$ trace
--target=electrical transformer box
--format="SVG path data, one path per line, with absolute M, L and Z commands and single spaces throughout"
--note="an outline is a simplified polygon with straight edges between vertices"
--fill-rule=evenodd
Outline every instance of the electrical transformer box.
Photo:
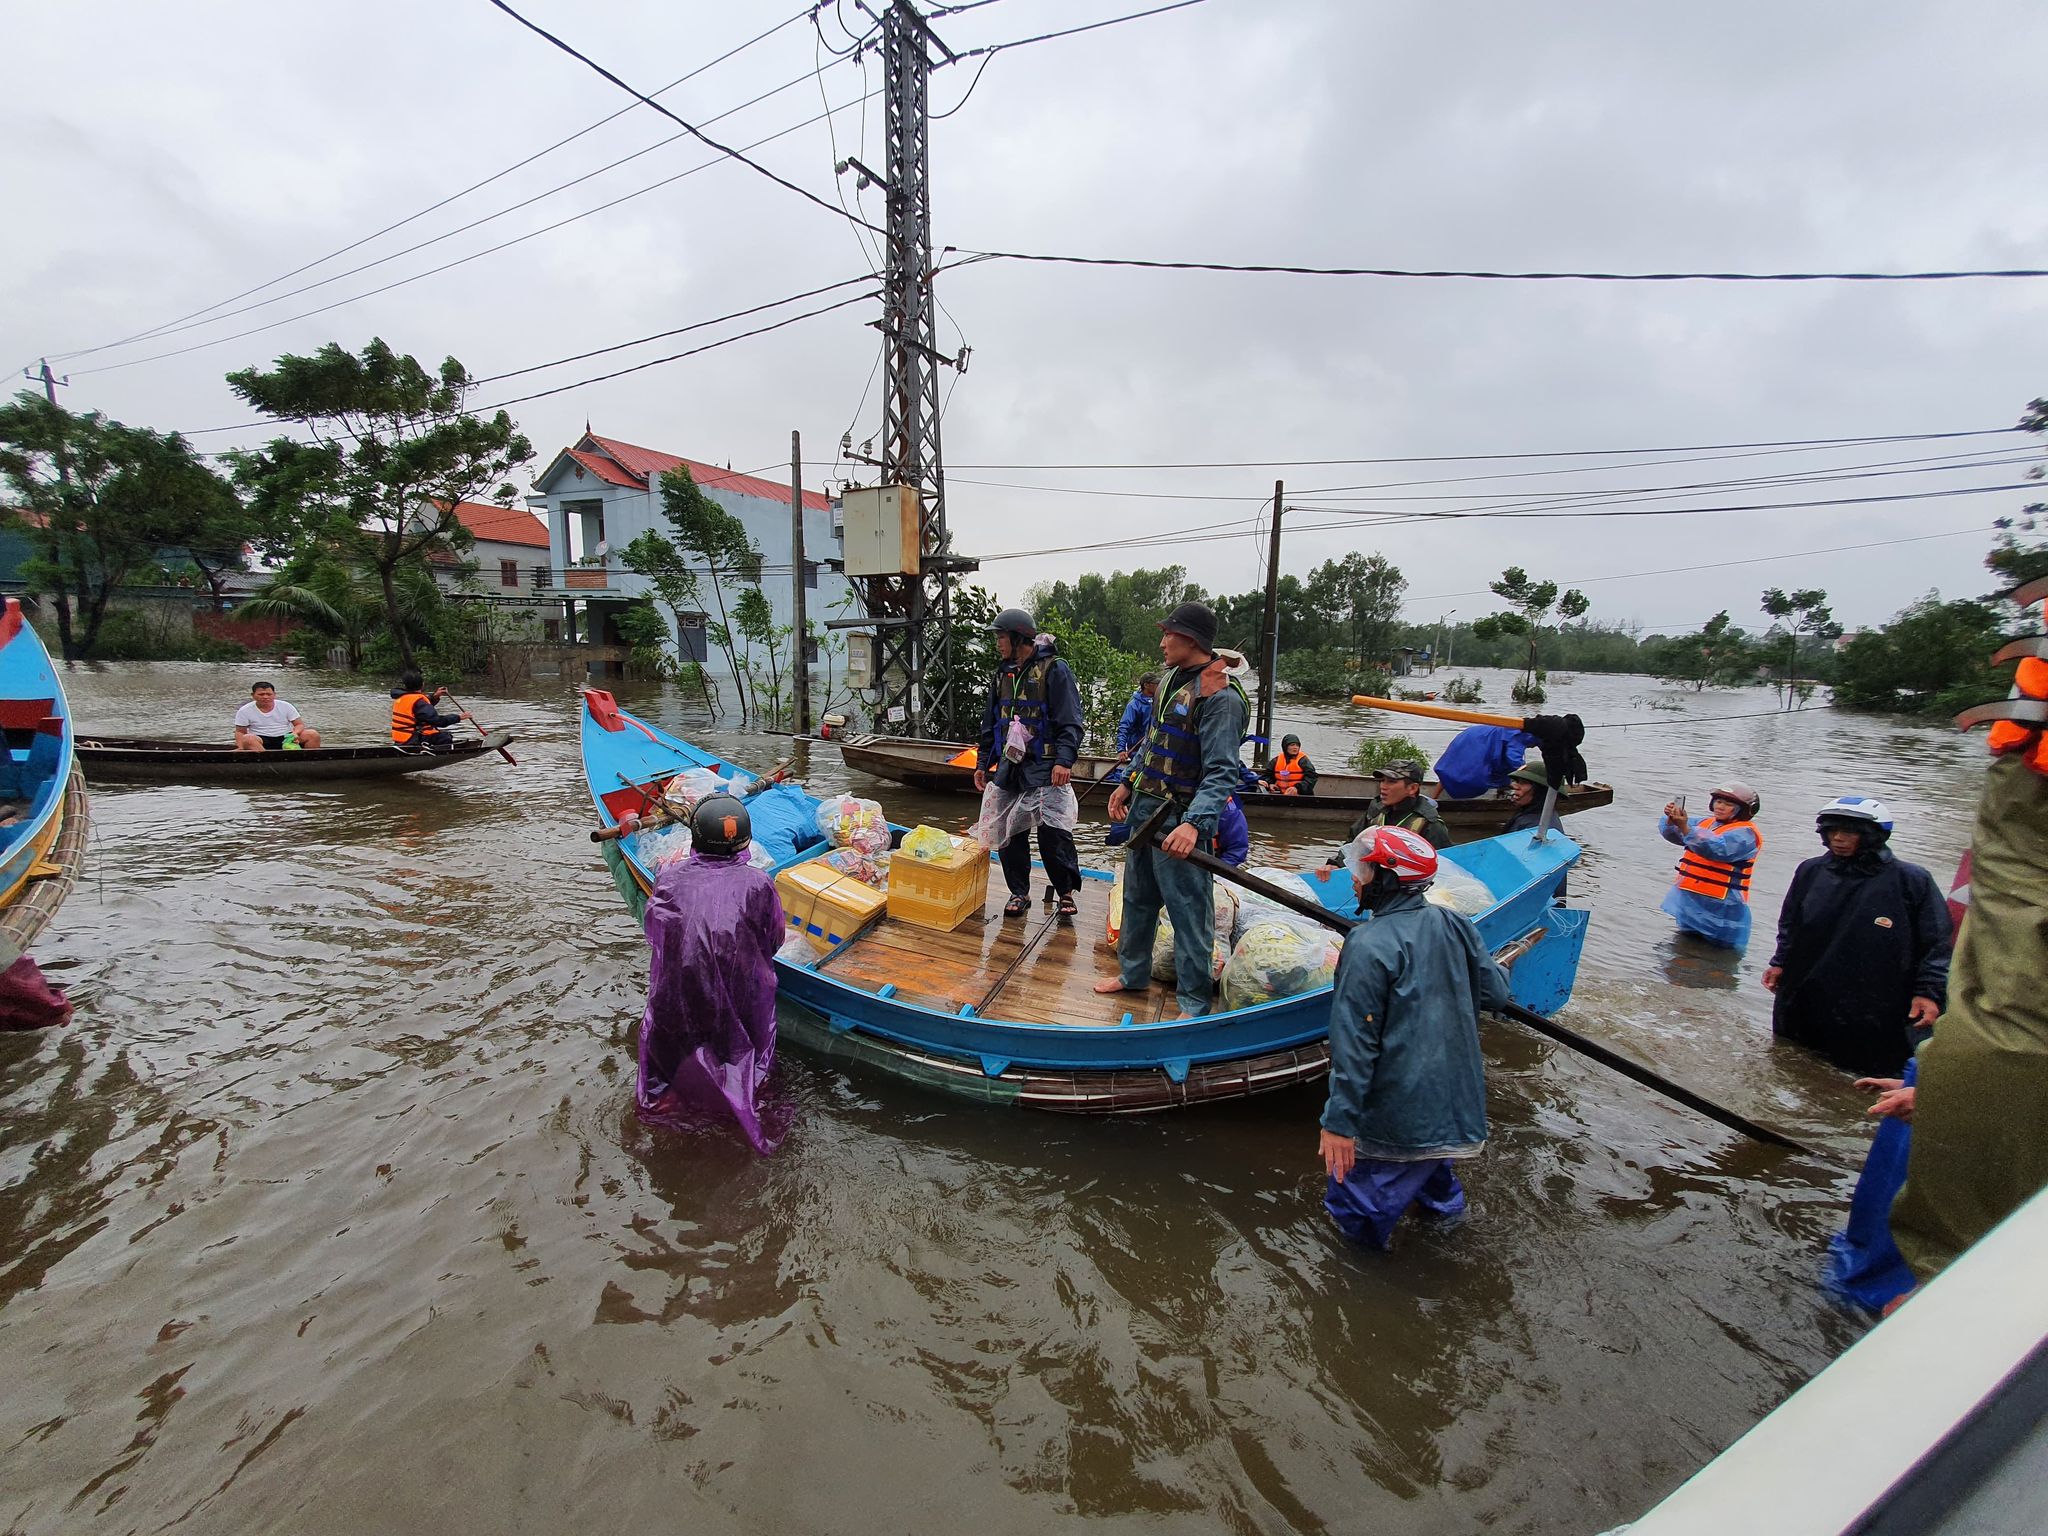
M 892 485 L 867 488 L 848 488 L 843 494 L 843 541 L 845 574 L 849 577 L 915 575 L 920 573 L 921 538 L 919 497 L 914 487 Z

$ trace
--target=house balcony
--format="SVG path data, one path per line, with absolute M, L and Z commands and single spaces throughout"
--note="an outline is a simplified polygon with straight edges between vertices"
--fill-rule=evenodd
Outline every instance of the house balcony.
M 534 589 L 572 599 L 581 596 L 629 601 L 647 594 L 652 589 L 648 579 L 611 561 L 598 565 L 572 565 L 564 567 L 537 564 L 529 569 L 529 582 Z

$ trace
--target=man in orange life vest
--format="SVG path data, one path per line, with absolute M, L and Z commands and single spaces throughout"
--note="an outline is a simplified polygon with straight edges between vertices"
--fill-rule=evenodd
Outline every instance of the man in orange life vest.
M 1764 844 L 1754 819 L 1760 807 L 1760 796 L 1746 784 L 1730 781 L 1710 792 L 1710 814 L 1688 829 L 1682 805 L 1676 801 L 1667 803 L 1659 830 L 1666 841 L 1682 846 L 1675 883 L 1660 905 L 1682 930 L 1717 945 L 1740 950 L 1747 947 L 1752 921 L 1748 903 L 1752 867 Z
M 1274 792 L 1285 795 L 1313 796 L 1319 774 L 1313 763 L 1301 750 L 1298 736 L 1290 734 L 1283 737 L 1280 750 L 1269 762 L 1263 776 Z
M 460 712 L 448 713 L 436 709 L 437 702 L 446 696 L 446 687 L 438 688 L 430 695 L 425 692 L 421 674 L 416 670 L 407 670 L 401 675 L 398 686 L 391 690 L 391 739 L 394 744 L 444 752 L 451 749 L 454 741 L 449 729 L 469 717 Z

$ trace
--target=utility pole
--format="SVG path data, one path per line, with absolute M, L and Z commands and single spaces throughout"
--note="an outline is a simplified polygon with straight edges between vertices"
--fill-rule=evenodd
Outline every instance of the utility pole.
M 811 730 L 809 674 L 809 641 L 806 601 L 806 563 L 800 431 L 792 430 L 791 510 L 792 520 L 792 634 L 794 649 L 792 726 L 795 734 L 808 735 Z
M 1275 481 L 1260 651 L 1260 680 L 1254 734 L 1261 739 L 1255 750 L 1255 763 L 1263 767 L 1270 758 L 1273 725 L 1273 699 L 1277 684 L 1278 626 L 1277 605 L 1281 542 L 1281 522 L 1284 499 L 1284 483 Z
M 24 367 L 22 371 L 24 378 L 42 382 L 47 401 L 53 405 L 57 404 L 56 389 L 60 383 L 68 386 L 68 376 L 60 380 L 55 376 L 47 359 L 40 359 L 40 372 Z
M 882 176 L 849 159 L 840 169 L 852 168 L 886 193 L 886 259 L 883 283 L 884 378 L 881 478 L 915 495 L 917 521 L 915 571 L 859 578 L 866 612 L 875 625 L 876 724 L 922 736 L 928 723 L 950 729 L 955 716 L 951 662 L 951 594 L 955 576 L 978 569 L 978 562 L 954 554 L 946 517 L 946 494 L 940 438 L 940 367 L 965 368 L 966 353 L 955 359 L 938 352 L 932 289 L 928 135 L 928 81 L 934 48 L 949 62 L 956 57 L 909 0 L 893 0 L 881 17 L 887 158 Z

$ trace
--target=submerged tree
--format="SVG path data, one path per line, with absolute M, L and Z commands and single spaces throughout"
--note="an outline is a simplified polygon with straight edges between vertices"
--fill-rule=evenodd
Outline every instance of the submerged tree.
M 1513 686 L 1512 697 L 1516 703 L 1542 703 L 1547 695 L 1540 678 L 1540 638 L 1554 608 L 1559 624 L 1580 618 L 1590 607 L 1589 599 L 1575 588 L 1560 593 L 1556 581 L 1534 582 L 1522 567 L 1509 567 L 1500 580 L 1490 584 L 1490 590 L 1512 606 L 1509 611 L 1489 616 L 1472 625 L 1472 634 L 1486 642 L 1508 635 L 1527 636 L 1527 651 L 1522 678 Z
M 674 544 L 683 556 L 700 560 L 719 617 L 706 625 L 711 639 L 724 651 L 744 716 L 752 707 L 741 650 L 743 637 L 736 631 L 728 603 L 728 590 L 760 587 L 762 556 L 740 519 L 705 496 L 685 467 L 679 465 L 660 476 L 664 515 L 675 530 Z
M 460 501 L 484 501 L 510 507 L 515 493 L 508 475 L 535 456 L 505 411 L 486 419 L 466 409 L 474 383 L 452 356 L 434 373 L 377 338 L 356 355 L 331 342 L 310 356 L 281 356 L 269 370 L 249 368 L 227 376 L 236 394 L 274 420 L 304 428 L 312 440 L 278 436 L 264 449 L 234 455 L 236 479 L 249 493 L 256 514 L 286 529 L 295 546 L 324 548 L 344 563 L 374 573 L 401 667 L 414 665 L 413 645 L 405 620 L 400 573 L 412 567 L 423 571 L 435 551 L 466 549 L 472 540 L 456 514 Z
M 1782 682 L 1782 701 L 1785 708 L 1795 708 L 1813 689 L 1809 682 L 1802 691 L 1798 677 L 1800 648 L 1804 640 L 1827 641 L 1839 636 L 1843 629 L 1833 618 L 1824 589 L 1806 589 L 1789 592 L 1773 587 L 1762 594 L 1761 609 L 1775 620 L 1785 639 L 1785 671 Z
M 1742 630 L 1733 626 L 1728 611 L 1722 609 L 1697 632 L 1691 634 L 1657 639 L 1649 648 L 1649 671 L 1660 679 L 1690 683 L 1698 692 L 1709 684 L 1730 685 L 1752 678 L 1755 668 L 1753 647 Z

